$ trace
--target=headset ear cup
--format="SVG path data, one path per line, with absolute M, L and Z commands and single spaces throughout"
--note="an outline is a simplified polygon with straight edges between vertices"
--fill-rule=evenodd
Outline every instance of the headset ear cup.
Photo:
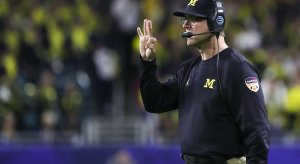
M 221 0 L 213 0 L 214 3 L 214 7 L 210 13 L 208 22 L 208 26 L 211 31 L 214 31 L 215 34 L 219 35 L 222 30 L 224 29 L 225 24 L 225 20 L 224 11 L 225 13 L 223 6 L 223 1 Z

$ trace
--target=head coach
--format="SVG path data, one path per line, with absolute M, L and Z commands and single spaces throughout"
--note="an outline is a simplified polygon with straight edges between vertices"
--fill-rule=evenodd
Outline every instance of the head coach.
M 186 164 L 264 164 L 268 162 L 268 157 L 270 137 L 270 130 L 259 73 L 256 69 L 241 53 L 227 45 L 224 38 L 225 15 L 225 11 L 222 0 L 188 0 L 185 8 L 174 12 L 173 15 L 181 18 L 184 31 L 181 36 L 186 39 L 186 43 L 188 47 L 192 47 L 197 49 L 198 55 L 185 61 L 179 66 L 176 74 L 166 82 L 159 82 L 156 76 L 157 67 L 155 57 L 157 45 L 157 40 L 153 35 L 152 20 L 144 19 L 143 30 L 138 27 L 137 30 L 140 40 L 141 69 L 140 80 L 140 88 L 143 101 L 146 111 L 153 113 L 161 113 L 178 109 L 179 115 L 179 138 L 182 156 Z

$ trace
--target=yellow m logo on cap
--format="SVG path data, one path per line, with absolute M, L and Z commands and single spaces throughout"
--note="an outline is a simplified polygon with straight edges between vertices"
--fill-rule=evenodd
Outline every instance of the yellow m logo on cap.
M 204 88 L 208 88 L 213 89 L 213 84 L 214 86 L 215 79 L 206 79 L 206 84 L 205 82 Z
M 189 4 L 187 5 L 195 6 L 195 5 L 198 0 L 190 0 Z

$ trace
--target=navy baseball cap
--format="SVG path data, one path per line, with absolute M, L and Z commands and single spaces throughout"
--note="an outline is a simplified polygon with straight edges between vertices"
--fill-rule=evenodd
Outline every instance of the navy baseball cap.
M 173 13 L 174 16 L 183 17 L 185 16 L 183 15 L 188 15 L 195 16 L 199 17 L 208 18 L 211 12 L 214 8 L 214 5 L 213 0 L 189 0 L 189 2 L 186 7 L 185 9 L 179 10 L 178 10 L 174 12 Z

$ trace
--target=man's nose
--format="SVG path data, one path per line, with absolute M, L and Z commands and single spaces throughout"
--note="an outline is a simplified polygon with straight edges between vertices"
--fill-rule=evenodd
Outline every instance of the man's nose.
M 191 26 L 190 21 L 186 20 L 185 19 L 182 23 L 183 28 L 189 28 Z

